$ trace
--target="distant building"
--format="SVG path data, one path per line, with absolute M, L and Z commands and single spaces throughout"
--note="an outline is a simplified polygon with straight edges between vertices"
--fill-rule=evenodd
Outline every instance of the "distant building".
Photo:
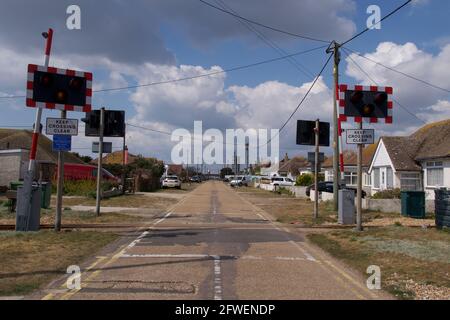
M 9 183 L 14 181 L 23 180 L 25 174 L 28 169 L 29 158 L 29 154 L 31 147 L 32 135 L 32 131 L 28 130 L 8 129 L 0 129 L 0 186 L 9 186 Z M 57 161 L 57 152 L 52 151 L 52 141 L 44 135 L 39 136 L 36 158 L 37 167 L 35 177 L 36 180 L 48 181 L 52 179 Z M 83 164 L 85 163 L 72 154 L 65 152 L 65 163 Z
M 291 178 L 292 180 L 296 180 L 297 176 L 306 173 L 311 173 L 311 166 L 308 161 L 304 157 L 298 156 L 291 159 L 284 159 L 278 170 L 279 175 Z
M 351 150 L 345 150 L 343 153 L 344 162 L 343 183 L 349 186 L 356 187 L 357 185 L 357 155 L 355 151 Z M 363 188 L 366 192 L 370 192 L 372 184 L 371 179 L 371 175 L 368 173 L 371 161 L 377 147 L 377 144 L 373 144 L 371 145 L 367 145 L 363 150 L 363 156 L 362 160 L 363 170 L 362 182 Z M 324 171 L 325 181 L 334 181 L 333 160 L 332 156 L 326 159 L 323 164 L 322 167 Z

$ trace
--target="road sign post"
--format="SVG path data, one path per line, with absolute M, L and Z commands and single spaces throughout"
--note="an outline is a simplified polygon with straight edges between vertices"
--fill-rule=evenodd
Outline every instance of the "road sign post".
M 28 170 L 24 178 L 23 190 L 22 195 L 18 202 L 21 201 L 24 205 L 17 206 L 17 214 L 19 217 L 18 221 L 22 219 L 24 222 L 20 226 L 16 224 L 16 231 L 28 231 L 28 225 L 30 220 L 31 210 L 32 185 L 35 173 L 35 164 L 37 149 L 37 147 L 40 131 L 42 112 L 42 108 L 37 108 L 36 113 L 30 153 Z M 47 32 L 42 34 L 46 38 L 45 57 L 45 66 L 49 66 L 49 62 L 52 44 L 53 31 L 50 27 Z
M 391 124 L 393 120 L 393 103 L 388 99 L 393 92 L 393 87 L 384 87 L 356 85 L 351 87 L 342 83 L 339 87 L 339 117 L 340 121 L 347 121 L 352 118 L 358 125 L 358 130 L 350 129 L 346 131 L 347 143 L 352 144 L 357 144 L 357 203 L 356 230 L 363 231 L 362 220 L 362 164 L 363 148 L 364 144 L 370 144 L 374 143 L 374 130 L 364 130 L 362 122 L 377 123 L 379 119 L 384 119 L 386 124 Z
M 100 205 L 102 194 L 101 190 L 102 170 L 103 145 L 104 123 L 104 119 L 105 109 L 103 106 L 100 110 L 100 115 L 99 136 L 99 152 L 98 161 L 97 176 L 96 197 L 96 215 L 100 217 Z
M 64 154 L 62 151 L 58 151 L 57 168 L 57 195 L 56 204 L 55 223 L 54 230 L 57 232 L 61 231 L 62 215 L 63 190 L 64 178 Z M 62 109 L 61 114 L 61 119 L 66 119 L 66 111 Z

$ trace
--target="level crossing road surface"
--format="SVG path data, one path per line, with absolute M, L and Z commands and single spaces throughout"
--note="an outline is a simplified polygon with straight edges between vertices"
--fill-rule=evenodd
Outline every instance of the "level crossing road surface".
M 233 299 L 373 299 L 388 298 L 385 293 L 366 289 L 366 279 L 348 268 L 305 240 L 304 234 L 297 229 L 288 227 L 273 221 L 267 213 L 248 202 L 236 191 L 220 181 L 210 181 L 202 184 L 178 202 L 168 211 L 163 213 L 137 231 L 133 231 L 116 243 L 114 248 L 104 255 L 93 257 L 82 269 L 80 289 L 67 290 L 64 284 L 67 278 L 61 279 L 48 287 L 39 298 L 48 299 L 208 299 L 214 300 Z

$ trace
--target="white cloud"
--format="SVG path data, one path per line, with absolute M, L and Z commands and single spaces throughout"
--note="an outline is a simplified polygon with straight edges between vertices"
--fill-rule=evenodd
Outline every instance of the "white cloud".
M 448 119 L 450 118 L 450 101 L 446 100 L 439 100 L 437 103 L 431 106 L 424 108 L 423 112 L 419 113 L 418 115 L 419 117 L 427 122 L 433 122 Z
M 421 50 L 413 43 L 398 44 L 390 42 L 384 42 L 379 44 L 375 52 L 367 53 L 363 55 L 370 59 L 443 88 L 450 89 L 450 79 L 447 74 L 450 67 L 450 44 L 445 45 L 438 54 L 434 55 Z M 439 105 L 448 100 L 448 93 L 433 88 L 425 84 L 388 70 L 355 54 L 351 54 L 351 58 L 357 62 L 361 67 L 380 86 L 392 86 L 394 90 L 393 97 L 412 113 L 418 115 L 427 112 L 432 112 L 430 117 L 421 118 L 427 121 L 431 121 L 439 117 L 448 116 L 448 114 L 442 113 L 438 116 L 435 115 L 436 110 L 426 108 L 437 104 L 440 100 Z M 399 126 L 405 128 L 405 133 L 408 127 L 422 125 L 419 121 L 402 109 L 398 104 L 394 102 L 394 125 L 391 130 L 398 130 Z M 356 79 L 356 83 L 367 84 L 374 84 L 355 65 L 347 56 L 347 63 L 346 74 Z

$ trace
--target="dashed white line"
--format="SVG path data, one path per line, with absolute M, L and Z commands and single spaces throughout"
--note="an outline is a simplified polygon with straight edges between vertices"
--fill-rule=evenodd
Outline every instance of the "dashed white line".
M 146 230 L 143 232 L 134 240 L 127 246 L 127 249 L 133 248 L 135 246 L 146 236 L 150 233 L 148 232 L 150 231 Z M 151 227 L 155 226 L 162 222 L 173 213 L 171 212 L 173 211 L 169 212 L 163 217 L 155 222 L 151 224 Z
M 221 265 L 220 256 L 215 255 L 214 257 L 213 255 L 214 261 L 214 284 L 215 282 L 214 291 L 214 300 L 222 300 L 222 288 L 221 269 Z

